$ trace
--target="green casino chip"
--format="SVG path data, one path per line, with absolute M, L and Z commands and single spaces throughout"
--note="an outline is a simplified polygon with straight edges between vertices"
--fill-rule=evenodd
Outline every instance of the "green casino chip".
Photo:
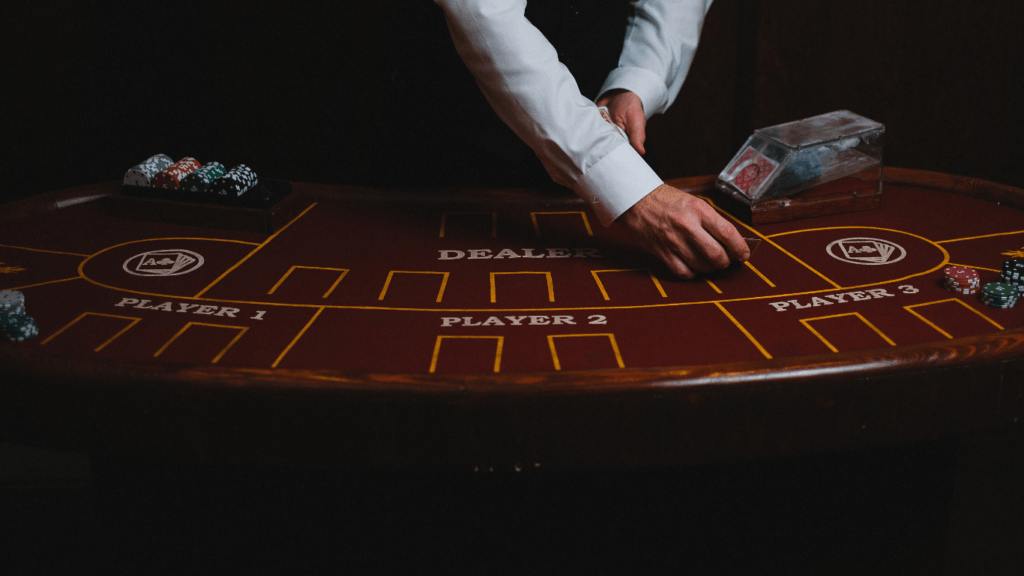
M 0 318 L 0 330 L 10 341 L 22 341 L 37 336 L 39 332 L 38 326 L 33 318 L 24 314 L 13 314 Z
M 984 285 L 983 290 L 986 295 L 998 298 L 1004 298 L 1016 295 L 1018 292 L 1017 287 L 1011 284 L 1000 282 L 992 282 Z

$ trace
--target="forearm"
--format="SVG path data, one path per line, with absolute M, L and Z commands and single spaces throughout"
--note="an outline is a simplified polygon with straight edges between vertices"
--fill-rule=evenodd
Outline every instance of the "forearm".
M 696 51 L 705 16 L 712 0 L 635 0 L 633 14 L 629 19 L 622 53 L 617 67 L 610 72 L 600 91 L 601 94 L 616 89 L 628 90 L 638 95 L 643 103 L 645 115 L 648 119 L 655 114 L 662 113 L 673 103 L 687 75 Z
M 590 203 L 603 223 L 607 224 L 660 184 L 660 180 L 633 149 L 599 115 L 593 102 L 581 95 L 571 74 L 558 60 L 555 49 L 525 17 L 525 0 L 436 0 L 443 10 L 456 48 L 498 116 L 535 151 L 554 181 L 571 188 Z

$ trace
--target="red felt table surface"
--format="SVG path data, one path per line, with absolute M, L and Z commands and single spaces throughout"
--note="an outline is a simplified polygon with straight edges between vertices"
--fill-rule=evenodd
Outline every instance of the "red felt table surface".
M 517 191 L 389 191 L 293 184 L 301 214 L 270 235 L 112 218 L 103 198 L 77 204 L 74 200 L 116 191 L 116 185 L 96 185 L 10 206 L 0 230 L 0 289 L 20 289 L 41 333 L 35 340 L 0 345 L 9 378 L 0 388 L 7 400 L 8 436 L 46 444 L 211 459 L 384 468 L 560 467 L 658 465 L 753 457 L 923 438 L 1019 420 L 1021 384 L 1006 375 L 1019 367 L 1024 305 L 1002 310 L 942 289 L 942 268 L 953 263 L 977 269 L 983 283 L 997 280 L 1002 261 L 1024 249 L 1024 192 L 1007 186 L 890 168 L 881 209 L 754 227 L 738 224 L 744 236 L 763 238 L 751 261 L 689 282 L 673 279 L 655 259 L 633 248 L 618 227 L 603 228 L 579 200 Z M 698 195 L 710 192 L 710 178 L 677 181 Z

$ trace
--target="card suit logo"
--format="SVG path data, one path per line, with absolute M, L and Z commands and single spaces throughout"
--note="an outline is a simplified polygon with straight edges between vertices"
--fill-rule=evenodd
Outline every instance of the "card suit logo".
M 838 260 L 859 265 L 883 265 L 901 261 L 906 255 L 906 250 L 900 246 L 890 241 L 874 238 L 858 237 L 836 240 L 829 244 L 826 249 L 830 256 Z
M 197 253 L 188 250 L 176 249 L 150 251 L 136 255 L 125 261 L 123 268 L 127 273 L 138 276 L 156 276 L 160 277 L 177 276 L 189 273 L 204 265 L 204 258 Z

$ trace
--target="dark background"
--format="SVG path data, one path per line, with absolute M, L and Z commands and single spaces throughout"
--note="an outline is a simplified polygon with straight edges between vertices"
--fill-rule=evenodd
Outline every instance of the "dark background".
M 673 563 L 699 546 L 712 546 L 707 556 L 740 572 L 823 573 L 1016 574 L 1021 565 L 1023 438 L 1020 427 L 922 446 L 695 470 L 585 473 L 524 478 L 324 478 L 281 471 L 238 472 L 109 462 L 0 444 L 0 556 L 67 573 L 88 566 L 150 572 L 169 559 L 165 572 L 236 566 L 278 572 L 319 560 L 360 573 L 389 572 L 388 567 L 460 566 L 502 573 L 624 572 L 651 559 Z M 380 183 L 388 152 L 381 130 L 391 116 L 386 105 L 399 42 L 390 23 L 402 0 L 368 2 L 137 3 L 128 10 L 104 10 L 63 2 L 9 3 L 0 9 L 0 119 L 0 202 L 67 187 L 119 179 L 127 168 L 155 153 L 250 164 L 263 177 L 331 183 Z M 692 71 L 672 111 L 651 121 L 649 137 L 665 178 L 718 173 L 753 129 L 846 108 L 887 125 L 886 164 L 966 175 L 1024 187 L 1024 40 L 1024 3 L 1014 0 L 967 3 L 960 0 L 758 1 L 715 0 Z
M 384 0 L 373 2 L 220 2 L 212 4 L 136 5 L 130 10 L 100 10 L 66 2 L 20 3 L 2 10 L 3 146 L 0 200 L 5 201 L 60 188 L 119 179 L 127 168 L 156 153 L 251 165 L 264 177 L 331 183 L 381 183 L 388 147 L 380 132 L 390 116 L 386 102 L 397 59 L 394 12 L 413 0 Z M 717 0 L 710 11 L 691 73 L 672 111 L 651 121 L 650 138 L 665 178 L 718 173 L 753 129 L 845 108 L 887 125 L 887 165 L 948 172 L 1024 186 L 1024 114 L 1019 103 L 1024 102 L 1024 2 L 997 0 L 970 4 L 954 0 L 827 2 L 808 0 L 739 1 Z

